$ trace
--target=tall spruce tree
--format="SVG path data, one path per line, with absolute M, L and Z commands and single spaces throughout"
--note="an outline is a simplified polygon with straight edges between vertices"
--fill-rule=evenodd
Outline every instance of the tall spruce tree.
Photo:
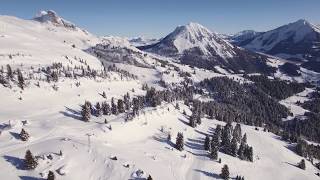
M 82 112 L 81 110 L 82 119 L 86 122 L 88 122 L 90 120 L 91 116 L 91 103 L 89 101 L 85 101 L 85 103 L 86 104 L 82 105 Z
M 231 155 L 235 157 L 236 157 L 238 149 L 237 138 L 235 137 L 233 137 L 231 141 L 230 152 Z
M 228 154 L 232 153 L 231 152 L 231 143 L 232 131 L 232 127 L 231 123 L 227 123 L 223 129 L 222 131 L 222 135 L 221 139 L 222 139 L 221 145 L 222 145 L 224 151 Z
M 218 158 L 218 147 L 214 144 L 212 144 L 212 146 L 210 154 L 210 158 L 214 160 L 217 160 Z
M 7 78 L 9 79 L 13 79 L 13 72 L 11 67 L 8 63 L 7 66 Z
M 206 151 L 210 151 L 211 147 L 211 140 L 209 136 L 207 135 L 204 142 L 204 148 Z
M 241 143 L 242 136 L 241 127 L 241 126 L 238 122 L 234 129 L 233 134 L 233 138 L 235 138 L 237 142 L 237 143 Z
M 96 117 L 97 115 L 98 117 L 102 115 L 103 111 L 101 106 L 99 102 L 97 102 L 95 106 L 96 111 L 95 115 L 96 113 Z
M 118 110 L 117 106 L 114 101 L 114 99 L 112 96 L 111 101 L 111 110 L 112 114 L 117 115 L 118 114 Z
M 119 114 L 120 113 L 121 113 L 125 112 L 124 101 L 122 99 L 118 99 L 117 104 Z
M 111 113 L 110 106 L 107 102 L 103 102 L 102 105 L 102 111 L 104 115 L 110 115 Z
M 130 109 L 130 105 L 131 107 L 130 100 L 130 96 L 128 92 L 124 97 L 124 100 L 125 108 L 128 112 Z
M 19 87 L 23 90 L 25 85 L 24 78 L 20 70 L 21 69 L 17 69 L 18 83 Z
M 178 132 L 176 140 L 176 149 L 179 149 L 177 150 L 182 151 L 184 148 L 184 138 L 183 133 L 179 132 Z
M 241 160 L 245 159 L 244 154 L 245 149 L 246 145 L 244 142 L 241 142 L 241 143 L 238 150 L 237 154 L 238 156 Z
M 225 164 L 221 170 L 221 172 L 220 177 L 225 180 L 228 180 L 229 179 L 229 175 L 230 175 L 228 166 Z
M 32 154 L 30 150 L 27 150 L 26 152 L 24 161 L 25 167 L 27 170 L 35 169 L 38 165 L 38 163 L 36 159 Z
M 189 119 L 189 125 L 194 128 L 197 126 L 196 119 L 195 115 L 193 114 L 192 114 Z

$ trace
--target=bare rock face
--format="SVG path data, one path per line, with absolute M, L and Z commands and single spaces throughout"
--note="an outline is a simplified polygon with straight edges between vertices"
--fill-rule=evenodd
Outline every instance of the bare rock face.
M 35 20 L 42 23 L 50 23 L 56 26 L 60 26 L 75 30 L 77 27 L 72 23 L 58 16 L 58 15 L 55 11 L 49 10 L 47 11 L 40 11 L 36 16 L 34 19 Z

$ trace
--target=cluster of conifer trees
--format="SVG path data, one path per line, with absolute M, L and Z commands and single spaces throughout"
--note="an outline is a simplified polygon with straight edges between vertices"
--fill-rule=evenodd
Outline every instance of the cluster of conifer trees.
M 239 157 L 242 160 L 253 161 L 253 148 L 247 144 L 247 137 L 245 133 L 242 137 L 241 127 L 240 124 L 237 124 L 234 129 L 230 122 L 228 122 L 222 129 L 221 125 L 217 125 L 217 126 L 212 136 L 213 137 L 207 136 L 206 136 L 204 144 L 204 149 L 208 151 L 209 153 L 209 157 L 214 160 L 218 160 L 218 151 L 220 151 L 235 157 Z

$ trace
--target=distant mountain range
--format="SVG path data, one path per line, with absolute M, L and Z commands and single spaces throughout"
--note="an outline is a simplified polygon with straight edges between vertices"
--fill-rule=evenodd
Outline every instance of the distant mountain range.
M 311 24 L 312 23 L 302 19 L 295 22 L 276 28 L 276 29 L 261 33 L 257 33 L 253 31 L 242 31 L 245 33 L 240 33 L 240 35 L 236 35 L 228 38 L 230 42 L 241 46 L 247 49 L 254 51 L 262 52 L 268 54 L 280 57 L 296 63 L 303 64 L 301 66 L 315 71 L 320 72 L 320 30 L 319 26 Z

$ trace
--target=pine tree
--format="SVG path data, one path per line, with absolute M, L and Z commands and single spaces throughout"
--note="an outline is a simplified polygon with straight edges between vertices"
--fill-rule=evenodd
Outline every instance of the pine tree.
M 212 146 L 210 154 L 210 158 L 214 160 L 217 160 L 218 158 L 218 147 L 216 145 L 212 145 Z
M 9 79 L 13 79 L 13 72 L 11 67 L 8 63 L 7 66 L 7 78 Z
M 118 108 L 118 112 L 121 113 L 125 112 L 124 103 L 122 99 L 118 99 L 117 106 Z
M 207 135 L 204 142 L 204 149 L 207 151 L 209 151 L 211 147 L 211 141 L 209 136 Z
M 87 122 L 90 120 L 91 114 L 91 103 L 87 101 L 85 101 L 85 103 L 82 107 L 81 116 L 82 114 L 82 119 Z
M 233 133 L 233 138 L 236 138 L 236 141 L 239 143 L 241 143 L 242 134 L 241 129 L 241 125 L 238 123 L 235 127 Z
M 249 147 L 248 154 L 248 160 L 251 162 L 253 162 L 253 148 L 251 147 Z
M 232 127 L 231 123 L 227 123 L 223 129 L 222 131 L 222 135 L 221 139 L 222 139 L 221 145 L 223 146 L 224 151 L 228 154 L 232 153 L 231 152 L 231 139 L 232 131 Z
M 37 167 L 38 163 L 37 161 L 32 154 L 30 150 L 27 150 L 26 152 L 24 161 L 25 167 L 27 170 L 35 169 Z
M 177 150 L 182 151 L 184 148 L 184 140 L 183 133 L 179 132 L 178 132 L 176 140 L 176 149 L 179 149 Z
M 103 112 L 99 102 L 97 102 L 95 106 L 96 111 L 95 115 L 96 113 L 96 117 L 97 115 L 98 117 L 102 115 Z
M 237 154 L 238 156 L 241 160 L 245 159 L 244 154 L 246 144 L 243 143 L 245 142 L 241 142 L 241 143 L 238 150 Z
M 168 141 L 170 142 L 171 140 L 171 133 L 168 133 L 167 140 Z
M 103 91 L 102 96 L 104 98 L 106 98 L 106 94 L 105 91 Z
M 196 118 L 193 113 L 190 117 L 189 121 L 189 125 L 194 128 L 197 126 L 196 119 Z
M 124 97 L 124 100 L 125 108 L 128 112 L 130 109 L 130 105 L 131 107 L 130 100 L 130 96 L 128 92 Z
M 305 160 L 303 159 L 298 163 L 298 167 L 301 169 L 305 170 L 306 168 Z
M 48 172 L 47 180 L 54 180 L 55 178 L 55 176 L 53 172 L 51 171 Z
M 24 79 L 22 74 L 20 70 L 21 69 L 17 69 L 18 77 L 18 83 L 19 87 L 23 90 L 25 85 Z
M 175 109 L 180 110 L 179 103 L 177 102 L 175 106 Z
M 150 174 L 147 179 L 148 180 L 153 180 L 153 179 Z
M 111 103 L 111 110 L 112 114 L 117 115 L 118 114 L 118 110 L 117 106 L 114 101 L 114 99 L 112 96 Z
M 247 137 L 246 133 L 245 133 L 241 140 L 241 143 L 242 141 L 245 145 L 247 142 Z
M 102 105 L 102 111 L 104 115 L 110 115 L 111 113 L 110 106 L 107 102 L 103 102 Z
M 237 138 L 233 137 L 231 143 L 230 152 L 232 156 L 236 157 L 238 149 L 237 140 Z
M 220 140 L 221 142 L 221 134 L 222 128 L 221 130 L 221 125 L 217 125 L 217 126 L 214 132 L 213 136 L 212 143 L 216 145 L 218 149 L 219 148 L 221 144 Z
M 137 98 L 133 98 L 132 103 L 133 101 L 133 109 L 132 107 L 133 112 L 133 116 L 134 116 L 138 115 L 139 111 L 139 107 L 140 107 L 139 103 L 139 99 Z
M 229 174 L 230 176 L 229 171 L 229 169 L 227 165 L 225 164 L 221 170 L 221 172 L 220 177 L 225 180 L 228 180 L 229 178 Z
M 29 138 L 30 137 L 28 133 L 22 128 L 22 129 L 19 135 L 22 141 L 27 141 Z

